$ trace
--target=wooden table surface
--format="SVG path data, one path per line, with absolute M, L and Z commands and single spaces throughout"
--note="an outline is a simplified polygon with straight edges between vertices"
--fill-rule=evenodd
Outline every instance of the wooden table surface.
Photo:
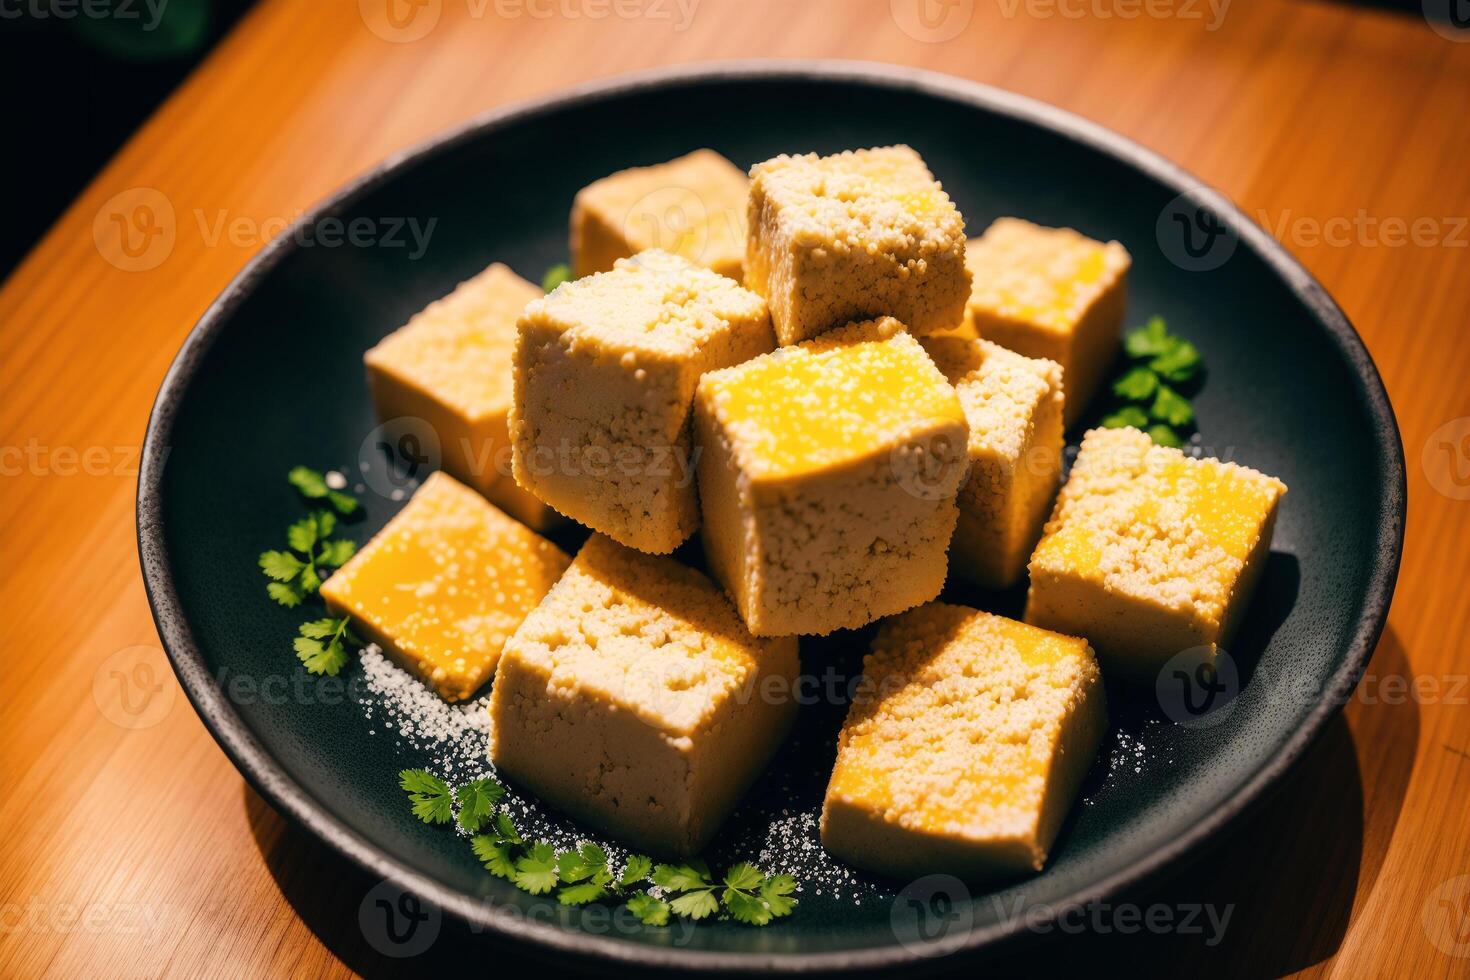
M 0 976 L 374 973 L 471 963 L 515 967 L 449 928 L 425 960 L 389 961 L 370 948 L 356 922 L 366 884 L 252 794 L 190 709 L 163 661 L 138 572 L 133 521 L 138 448 L 160 378 L 194 320 L 259 246 L 299 211 L 390 153 L 485 109 L 627 70 L 726 57 L 845 57 L 921 66 L 1017 90 L 1099 121 L 1174 159 L 1230 196 L 1296 253 L 1342 304 L 1376 359 L 1398 414 L 1408 461 L 1410 508 L 1402 572 L 1388 627 L 1358 693 L 1278 795 L 1184 876 L 1141 899 L 1232 910 L 1222 942 L 1191 934 L 1051 936 L 996 964 L 997 970 L 1103 964 L 1164 973 L 1470 976 L 1470 656 L 1470 534 L 1470 383 L 1470 230 L 1470 32 L 1446 38 L 1417 14 L 1297 0 L 1150 0 L 954 0 L 919 20 L 915 0 L 815 0 L 811 2 L 624 0 L 603 20 L 596 0 L 425 0 L 386 20 L 387 0 L 268 0 L 253 11 L 105 169 L 0 290 L 0 516 L 5 554 L 0 579 Z M 117 225 L 144 215 L 149 204 L 162 233 L 123 250 Z

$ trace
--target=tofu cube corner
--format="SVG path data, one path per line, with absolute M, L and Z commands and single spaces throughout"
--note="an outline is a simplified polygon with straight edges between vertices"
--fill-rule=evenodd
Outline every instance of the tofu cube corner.
M 477 492 L 439 471 L 430 475 L 404 507 L 372 539 L 321 585 L 320 594 L 332 615 L 348 615 L 363 636 L 450 701 L 466 700 L 492 676 L 505 644 L 559 578 L 571 559 L 553 544 L 494 507 Z
M 938 872 L 983 881 L 1041 870 L 1108 726 L 1105 696 L 1098 666 L 1085 640 L 1058 634 L 962 606 L 931 603 L 885 622 L 875 637 L 841 733 L 821 816 L 822 844 L 835 855 L 856 866 L 905 880 Z
M 541 296 L 543 290 L 496 262 L 440 300 L 435 301 L 364 354 L 364 361 L 377 416 L 396 445 L 404 439 L 438 443 L 441 468 L 481 492 L 500 508 L 535 529 L 543 530 L 558 522 L 556 513 L 517 485 L 512 477 L 507 419 L 512 398 L 512 355 L 516 338 L 516 321 L 527 303 Z
M 752 167 L 745 266 L 745 285 L 767 298 L 779 344 L 794 344 L 851 321 L 892 315 L 917 335 L 952 329 L 963 322 L 971 279 L 965 263 L 964 219 L 918 154 L 906 145 L 841 152 L 832 156 L 782 155 Z
M 614 268 L 616 260 L 655 248 L 675 254 L 740 282 L 742 276 L 746 231 L 746 210 L 749 182 L 745 173 L 712 149 L 700 149 L 662 164 L 627 169 L 604 177 L 583 188 L 575 197 L 570 218 L 570 252 L 573 275 L 578 278 Z
M 593 534 L 565 574 L 505 648 L 491 693 L 491 759 L 501 772 L 567 812 L 637 848 L 657 854 L 686 857 L 700 852 L 771 758 L 792 725 L 797 705 L 793 690 L 799 668 L 795 639 L 758 639 L 747 633 L 725 594 L 705 576 L 671 558 L 646 555 Z
M 711 569 L 732 595 L 748 628 L 756 635 L 826 634 L 841 628 L 855 628 L 935 598 L 947 572 L 946 552 L 957 520 L 956 493 L 966 468 L 967 422 L 955 391 L 918 344 L 895 319 L 860 322 L 703 377 L 695 411 L 705 549 Z
M 1049 359 L 1061 364 L 1066 392 L 1065 421 L 1068 426 L 1077 421 L 1113 366 L 1126 310 L 1126 283 L 1132 257 L 1118 241 L 1098 242 L 1070 229 L 1047 228 L 1017 218 L 1000 218 L 967 247 L 967 261 L 974 280 L 968 311 L 978 336 L 1029 357 Z
M 774 342 L 765 301 L 730 279 L 671 254 L 655 250 L 617 261 L 614 270 L 567 283 L 527 306 L 520 317 L 514 359 L 514 395 L 510 415 L 513 476 L 522 487 L 563 514 L 627 546 L 658 555 L 671 552 L 698 528 L 699 516 L 689 424 L 696 386 L 703 373 L 741 362 L 772 349 Z
M 1109 673 L 1151 684 L 1173 656 L 1189 651 L 1197 661 L 1207 662 L 1231 642 L 1267 559 L 1278 507 L 1287 487 L 1279 480 L 1238 464 L 1189 457 L 1174 449 L 1155 445 L 1147 434 L 1131 428 L 1089 430 L 1030 563 L 1031 580 L 1026 611 L 1027 623 L 1088 638 Z

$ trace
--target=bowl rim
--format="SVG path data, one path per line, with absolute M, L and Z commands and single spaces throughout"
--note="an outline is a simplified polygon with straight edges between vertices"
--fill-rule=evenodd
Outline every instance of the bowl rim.
M 539 921 L 447 887 L 378 847 L 323 808 L 265 749 L 214 680 L 183 615 L 163 528 L 162 485 L 178 408 L 206 351 L 246 296 L 295 246 L 295 235 L 281 234 L 255 254 L 198 319 L 166 373 L 149 416 L 137 485 L 137 540 L 145 588 L 159 635 L 181 685 L 207 729 L 250 785 L 282 813 L 368 873 L 508 940 L 597 961 L 715 972 L 797 972 L 880 968 L 932 963 L 1026 932 L 1035 920 L 1017 916 L 949 935 L 920 953 L 898 944 L 807 953 L 736 952 L 648 946 Z M 1273 270 L 1309 309 L 1354 369 L 1373 422 L 1383 488 L 1374 563 L 1346 655 L 1324 690 L 1350 692 L 1362 674 L 1385 625 L 1400 563 L 1406 512 L 1406 474 L 1402 443 L 1393 408 L 1371 356 L 1345 314 L 1317 281 L 1288 251 L 1220 193 L 1152 150 L 1071 112 L 992 86 L 931 71 L 872 62 L 829 59 L 745 59 L 703 62 L 616 75 L 490 110 L 389 156 L 301 214 L 293 229 L 344 207 L 393 178 L 404 165 L 433 157 L 542 113 L 647 90 L 721 81 L 775 80 L 861 83 L 911 91 L 1030 123 L 1105 154 L 1204 204 Z M 1049 912 L 1109 899 L 1174 867 L 1264 798 L 1308 748 L 1345 699 L 1331 696 L 1313 705 L 1297 730 L 1222 805 L 1144 859 L 1075 890 Z

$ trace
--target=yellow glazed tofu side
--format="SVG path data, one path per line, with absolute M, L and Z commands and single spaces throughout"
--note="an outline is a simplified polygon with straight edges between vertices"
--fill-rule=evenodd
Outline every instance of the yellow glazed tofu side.
M 794 344 L 851 321 L 891 315 L 901 321 L 916 335 L 951 329 L 963 319 L 970 290 L 962 216 L 917 153 L 905 145 L 844 152 L 827 157 L 782 155 L 752 167 L 748 214 L 749 233 L 745 261 L 745 285 L 766 297 L 779 343 Z
M 362 634 L 452 702 L 467 699 L 492 675 L 504 645 L 561 574 L 571 560 L 555 546 L 489 504 L 479 494 L 443 473 L 432 473 L 407 504 L 376 536 L 320 586 L 323 599 L 333 615 L 349 615 Z
M 363 356 L 378 419 L 389 426 L 389 439 L 426 439 L 426 428 L 437 438 L 443 469 L 487 496 L 493 503 L 535 529 L 544 529 L 557 522 L 557 514 L 518 486 L 511 476 L 507 417 L 512 398 L 512 355 L 516 339 L 516 321 L 525 305 L 543 292 L 498 262 L 413 317 L 409 323 L 383 339 Z
M 706 376 L 700 383 L 695 415 L 705 547 L 712 571 L 732 594 L 748 628 L 757 635 L 825 634 L 840 628 L 854 628 L 934 598 L 947 572 L 945 555 L 958 513 L 953 498 L 966 466 L 964 454 L 968 428 L 956 393 L 900 323 L 889 318 L 858 324 Z
M 699 516 L 690 439 L 690 417 L 696 384 L 704 372 L 742 362 L 775 346 L 764 300 L 727 278 L 666 253 L 653 251 L 618 261 L 614 270 L 571 282 L 527 306 L 520 319 L 514 361 L 514 398 L 511 411 L 512 466 L 516 482 L 558 511 L 626 545 L 651 553 L 670 553 L 697 529 Z
M 842 730 L 822 815 L 823 846 L 850 863 L 899 878 L 942 872 L 974 880 L 1040 870 L 1107 726 L 1101 675 L 1085 640 L 1053 633 L 964 607 L 933 602 L 884 623 L 864 663 L 864 677 Z
M 1026 621 L 1088 637 L 1110 670 L 1147 682 L 1169 658 L 1189 648 L 1227 646 L 1267 555 L 1279 501 L 1287 489 L 1280 481 L 1237 464 L 1185 457 L 1180 451 L 1154 445 L 1145 433 L 1128 428 L 1090 431 L 1030 564 L 1031 578 Z
M 662 854 L 690 856 L 703 847 L 782 741 L 794 717 L 797 702 L 790 696 L 799 667 L 795 639 L 758 640 L 745 630 L 726 596 L 706 577 L 672 559 L 645 555 L 593 534 L 562 579 L 506 646 L 492 692 L 492 759 L 499 769 L 552 803 L 638 847 Z M 777 697 L 763 692 L 769 678 L 780 678 Z
M 984 588 L 1005 589 L 1020 579 L 1030 554 L 1039 537 L 1059 481 L 1063 444 L 1063 389 L 1061 368 L 1054 362 L 1023 357 L 989 342 L 949 337 L 927 337 L 922 346 L 956 389 L 970 428 L 968 448 L 970 471 L 958 497 L 960 516 L 949 553 L 952 568 L 964 578 Z
M 966 249 L 974 285 L 967 307 L 979 336 L 1026 356 L 1054 360 L 1062 366 L 1067 395 L 1065 419 L 1067 426 L 1078 420 L 1110 369 L 1121 333 L 1126 303 L 1126 279 L 1132 258 L 1119 242 L 1099 243 L 1072 230 L 1046 228 L 1014 218 L 1000 218 Z
M 741 281 L 746 237 L 746 209 L 749 181 L 743 172 L 713 150 L 701 149 L 663 164 L 620 171 L 586 186 L 576 195 L 571 214 L 570 247 L 573 275 L 577 278 L 612 269 L 617 259 L 655 248 L 678 255 L 737 281 Z

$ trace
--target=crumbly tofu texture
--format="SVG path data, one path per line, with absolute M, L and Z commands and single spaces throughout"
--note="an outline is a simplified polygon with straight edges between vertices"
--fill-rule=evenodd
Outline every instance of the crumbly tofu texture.
M 971 340 L 980 339 L 970 303 L 967 302 L 960 322 L 947 329 L 934 331 L 925 337 L 955 337 Z M 971 298 L 973 298 L 978 288 L 976 278 L 977 271 L 976 250 L 979 239 L 968 239 L 966 247 L 966 266 L 971 274 Z
M 1015 584 L 1020 578 L 1048 514 L 1059 481 L 1063 444 L 1063 400 L 1062 369 L 1053 361 L 1027 358 L 985 341 L 946 337 L 924 337 L 922 346 L 956 390 L 969 424 L 969 473 L 958 495 L 959 519 L 949 553 L 950 567 L 968 580 L 984 588 L 1003 589 Z
M 1097 664 L 1085 640 L 1054 633 L 962 606 L 931 603 L 883 624 L 864 663 L 864 675 L 842 730 L 821 817 L 822 845 L 849 863 L 903 880 L 937 872 L 977 880 L 1041 870 L 1107 728 L 1105 697 Z
M 350 616 L 356 629 L 451 702 L 468 698 L 492 676 L 506 642 L 566 569 L 571 559 L 551 543 L 495 508 L 477 493 L 444 473 L 433 473 L 397 515 L 319 588 L 330 613 Z
M 845 152 L 826 157 L 782 155 L 755 166 L 751 171 L 745 275 L 746 285 L 767 298 L 779 343 L 794 344 L 851 321 L 893 315 L 917 335 L 946 330 L 961 322 L 970 291 L 962 216 L 914 149 L 901 145 Z
M 618 261 L 615 270 L 564 284 L 526 307 L 518 324 L 511 426 L 513 472 L 517 483 L 560 512 L 628 546 L 651 553 L 670 553 L 698 528 L 699 514 L 690 441 L 690 418 L 696 385 L 704 372 L 739 363 L 772 349 L 774 341 L 764 300 L 727 278 L 666 252 L 652 251 Z
M 507 645 L 492 691 L 491 758 L 500 771 L 555 805 L 635 847 L 663 855 L 689 856 L 700 852 L 766 764 L 790 728 L 797 704 L 791 693 L 799 667 L 795 639 L 755 639 L 744 628 L 725 595 L 708 578 L 670 558 L 642 555 L 596 534 L 589 539 L 565 575 Z
M 1077 421 L 1111 368 L 1120 337 L 1126 305 L 1126 280 L 1132 257 L 1118 241 L 1100 243 L 1070 229 L 1045 228 L 1017 218 L 999 218 L 966 250 L 974 282 L 968 310 L 979 336 L 1029 357 L 1047 358 L 1062 365 L 1067 393 L 1065 420 L 1068 426 Z
M 1029 623 L 1089 638 L 1108 671 L 1152 684 L 1160 668 L 1175 654 L 1201 646 L 1211 661 L 1220 646 L 1228 646 L 1266 561 L 1280 499 L 1287 489 L 1281 481 L 1237 464 L 1188 457 L 1177 450 L 1155 445 L 1147 435 L 1133 428 L 1094 429 L 1085 435 L 1078 458 L 1030 562 L 1031 581 L 1026 614 Z
M 712 570 L 733 596 L 747 626 L 756 635 L 825 634 L 840 628 L 855 628 L 934 598 L 946 575 L 946 552 L 956 521 L 955 493 L 964 472 L 968 429 L 958 397 L 918 344 L 894 319 L 853 324 L 815 339 L 706 376 L 699 387 L 695 413 L 705 548 Z
M 545 529 L 558 521 L 556 513 L 517 485 L 511 475 L 507 419 L 512 399 L 512 359 L 518 318 L 527 303 L 544 293 L 502 264 L 496 263 L 430 305 L 363 355 L 378 419 L 389 426 L 390 437 L 422 438 L 424 425 L 437 437 L 443 469 L 487 496 L 497 506 L 536 529 Z
M 746 174 L 714 150 L 701 149 L 662 164 L 624 170 L 587 185 L 575 197 L 571 214 L 570 245 L 573 274 L 577 278 L 612 269 L 617 260 L 654 247 L 676 254 L 738 281 L 742 278 L 746 231 L 746 211 L 749 183 Z

